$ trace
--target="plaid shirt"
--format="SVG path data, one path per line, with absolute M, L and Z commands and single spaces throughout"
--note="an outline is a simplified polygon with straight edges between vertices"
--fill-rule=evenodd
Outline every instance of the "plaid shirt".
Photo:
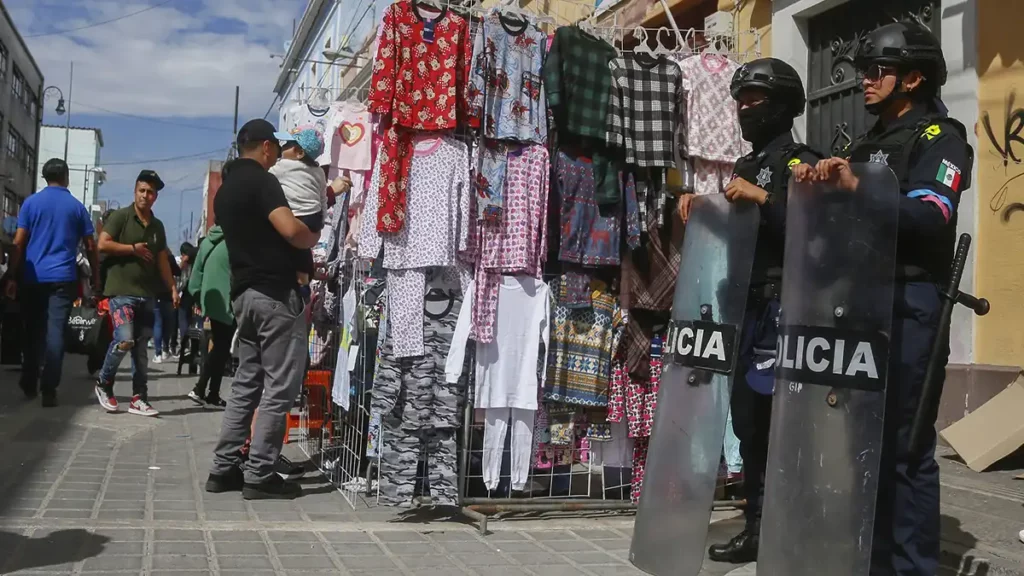
M 553 112 L 556 127 L 562 133 L 605 140 L 608 104 L 612 82 L 608 63 L 617 56 L 616 50 L 608 43 L 587 34 L 575 26 L 565 26 L 557 29 L 543 69 L 544 83 L 549 107 Z
M 673 151 L 674 133 L 679 122 L 678 104 L 681 94 L 681 73 L 678 65 L 664 58 L 655 58 L 648 56 L 631 54 L 612 60 L 609 65 L 613 85 L 608 112 L 607 141 L 609 145 L 625 149 L 625 159 L 627 163 L 645 167 L 673 167 L 675 163 Z

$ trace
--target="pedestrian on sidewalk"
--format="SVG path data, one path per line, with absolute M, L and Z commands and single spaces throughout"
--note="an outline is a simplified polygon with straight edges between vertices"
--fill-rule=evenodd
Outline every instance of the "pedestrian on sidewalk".
M 73 301 L 78 297 L 78 247 L 80 242 L 85 244 L 95 284 L 98 284 L 98 257 L 91 218 L 84 206 L 68 191 L 69 169 L 65 161 L 54 158 L 45 163 L 41 172 L 48 186 L 26 199 L 18 217 L 18 227 L 14 239 L 15 249 L 9 265 L 8 281 L 5 287 L 5 295 L 13 301 L 18 295 L 20 286 L 21 317 L 24 325 L 24 340 L 23 367 L 19 384 L 27 399 L 35 398 L 41 387 L 43 407 L 55 407 L 57 403 L 56 391 L 61 379 L 64 351 L 64 335 Z
M 99 375 L 95 392 L 101 406 L 109 412 L 117 412 L 119 408 L 113 389 L 116 372 L 125 356 L 131 353 L 133 393 L 128 412 L 135 415 L 154 416 L 159 413 L 148 403 L 148 361 L 147 344 L 153 333 L 156 294 L 169 289 L 172 306 L 178 306 L 179 298 L 171 271 L 171 257 L 167 248 L 165 228 L 153 213 L 152 208 L 164 183 L 155 171 L 143 170 L 136 180 L 133 204 L 112 213 L 104 224 L 99 243 L 100 251 L 107 255 L 105 293 L 110 299 L 110 312 L 115 332 Z
M 206 355 L 197 384 L 187 396 L 197 405 L 222 409 L 227 405 L 220 395 L 221 382 L 227 365 L 231 358 L 230 348 L 236 326 L 230 300 L 231 284 L 231 272 L 227 248 L 221 226 L 215 226 L 210 229 L 206 238 L 202 241 L 192 269 L 187 290 L 189 297 L 199 304 L 203 316 L 210 320 L 213 346 Z
M 158 364 L 171 360 L 172 336 L 176 331 L 177 307 L 172 301 L 172 296 L 166 286 L 160 286 L 157 296 L 154 318 L 153 340 L 154 346 L 154 354 L 153 363 Z M 174 285 L 177 286 L 181 274 L 181 270 L 173 256 L 168 256 L 169 264 Z
M 187 333 L 192 321 L 192 315 L 195 301 L 188 291 L 188 287 L 196 257 L 198 252 L 197 248 L 188 242 L 183 242 L 179 249 L 180 260 L 178 264 L 181 272 L 177 282 L 179 296 L 181 300 L 177 312 L 177 331 L 172 334 L 172 356 L 180 358 L 188 344 Z
M 238 324 L 238 367 L 223 419 L 222 430 L 205 490 L 212 492 L 241 490 L 245 499 L 294 498 L 302 492 L 298 484 L 283 480 L 274 470 L 283 442 L 287 417 L 300 392 L 308 354 L 305 303 L 299 292 L 297 263 L 304 252 L 317 244 L 318 236 L 294 216 L 279 181 L 268 172 L 281 155 L 281 141 L 294 141 L 291 135 L 279 132 L 268 122 L 261 119 L 248 121 L 236 137 L 240 158 L 235 160 L 217 195 L 214 206 L 218 224 L 222 227 L 230 263 L 232 308 Z M 257 406 L 260 412 L 243 472 L 241 455 Z

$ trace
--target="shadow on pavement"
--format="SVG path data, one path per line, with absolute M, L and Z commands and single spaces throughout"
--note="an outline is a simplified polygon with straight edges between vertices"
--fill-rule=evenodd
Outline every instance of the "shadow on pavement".
M 989 566 L 987 560 L 978 558 L 970 551 L 976 547 L 979 541 L 973 534 L 962 529 L 960 519 L 942 514 L 940 521 L 942 546 L 940 554 L 940 563 L 944 568 L 947 574 L 954 574 L 958 576 L 986 576 L 989 572 Z
M 71 564 L 95 557 L 102 553 L 110 538 L 80 529 L 56 531 L 39 538 L 30 538 L 22 535 L 0 530 L 0 550 L 9 551 L 2 563 L 2 573 L 8 574 L 20 571 Z

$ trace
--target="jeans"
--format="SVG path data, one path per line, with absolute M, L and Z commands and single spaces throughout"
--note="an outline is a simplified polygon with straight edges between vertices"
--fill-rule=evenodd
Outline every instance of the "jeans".
M 65 283 L 44 283 L 21 286 L 22 318 L 24 326 L 25 346 L 22 360 L 23 366 L 21 377 L 22 388 L 26 390 L 35 390 L 38 382 L 43 394 L 52 394 L 60 384 L 65 345 L 64 336 L 73 301 L 77 296 L 77 285 L 73 282 Z M 40 380 L 40 368 L 42 375 Z
M 109 304 L 113 330 L 113 337 L 99 375 L 99 380 L 104 383 L 113 384 L 118 369 L 125 356 L 131 353 L 132 365 L 133 396 L 137 395 L 148 402 L 148 377 L 147 373 L 148 363 L 147 344 L 153 332 L 155 299 L 151 298 L 128 296 L 111 297 Z
M 179 352 L 184 353 L 183 349 L 187 342 L 187 332 L 191 323 L 192 317 L 192 304 L 183 300 L 179 305 L 177 312 L 177 331 L 173 334 L 172 341 L 172 346 L 176 348 L 180 347 Z
M 235 329 L 234 324 L 225 324 L 211 319 L 212 348 L 206 356 L 195 391 L 200 397 L 213 398 L 220 398 L 221 383 L 227 364 L 231 360 L 230 348 Z M 209 396 L 207 396 L 207 383 L 209 387 Z
M 158 355 L 163 352 L 170 353 L 171 343 L 171 336 L 174 332 L 174 324 L 175 312 L 173 308 L 173 303 L 169 300 L 161 298 L 156 301 L 156 306 L 153 325 L 154 353 Z
M 249 457 L 243 470 L 246 483 L 260 483 L 274 474 L 274 466 L 279 457 L 285 434 L 287 417 L 301 390 L 308 354 L 305 303 L 296 290 L 290 291 L 285 301 L 280 301 L 249 288 L 233 301 L 233 310 L 238 326 L 238 366 L 222 421 L 222 431 L 216 446 L 211 474 L 226 474 L 241 464 L 241 452 L 248 438 L 257 406 L 260 414 L 253 429 Z

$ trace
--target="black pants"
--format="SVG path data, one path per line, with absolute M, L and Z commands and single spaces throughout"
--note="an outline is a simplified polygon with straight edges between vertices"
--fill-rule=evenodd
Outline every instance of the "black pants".
M 201 370 L 200 377 L 195 389 L 196 393 L 202 397 L 206 397 L 207 385 L 209 385 L 209 398 L 219 398 L 222 379 L 228 363 L 231 357 L 230 348 L 235 329 L 234 324 L 225 324 L 211 319 L 212 348 L 207 354 Z
M 773 357 L 777 336 L 778 300 L 754 301 L 746 313 L 731 400 L 732 420 L 734 433 L 740 442 L 740 453 L 743 460 L 745 509 L 746 529 L 755 533 L 759 532 L 764 496 L 764 478 L 767 465 L 772 406 L 772 395 L 762 392 L 769 392 L 774 375 Z M 769 390 L 755 391 L 750 382 L 759 378 L 762 385 L 766 382 Z

